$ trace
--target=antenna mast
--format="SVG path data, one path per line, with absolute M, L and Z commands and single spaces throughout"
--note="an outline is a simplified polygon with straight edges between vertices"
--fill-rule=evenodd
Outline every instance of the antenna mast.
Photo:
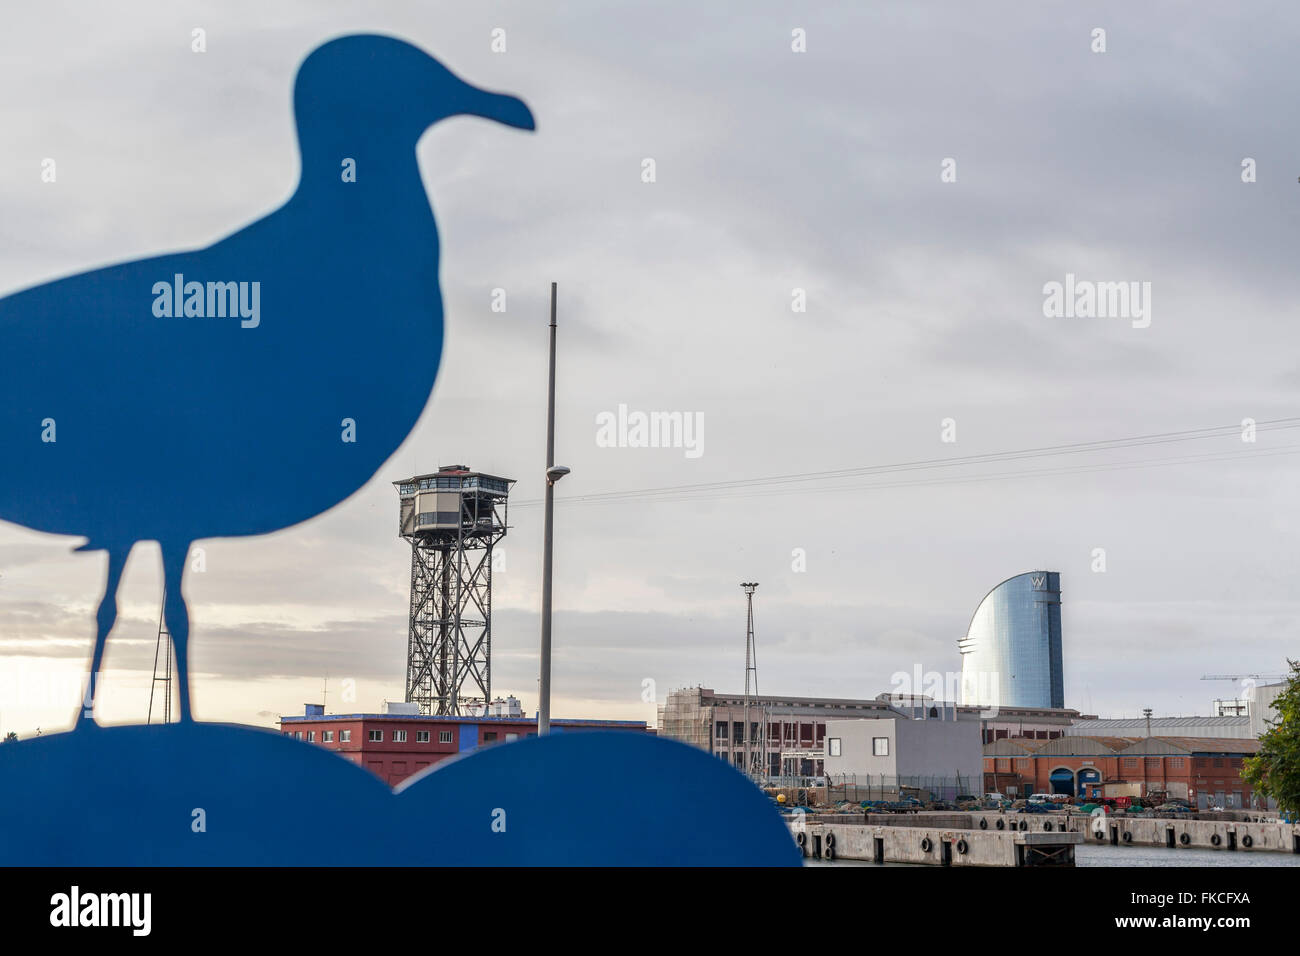
M 165 621 L 166 591 L 164 587 L 155 652 L 155 656 L 146 724 L 151 723 L 152 713 L 155 691 L 159 682 L 163 682 L 163 710 L 162 723 L 171 723 L 171 698 L 172 662 L 173 651 L 171 637 Z M 159 658 L 163 655 L 165 646 L 164 676 L 159 676 Z
M 753 595 L 758 586 L 758 582 L 742 582 L 741 586 L 747 598 L 747 619 L 743 716 L 743 737 L 745 773 L 757 783 L 765 779 L 768 773 L 766 747 L 767 722 L 765 714 L 760 710 L 761 719 L 757 731 L 750 719 L 751 706 L 757 708 L 756 701 L 751 705 L 751 691 L 755 697 L 758 692 L 753 616 Z

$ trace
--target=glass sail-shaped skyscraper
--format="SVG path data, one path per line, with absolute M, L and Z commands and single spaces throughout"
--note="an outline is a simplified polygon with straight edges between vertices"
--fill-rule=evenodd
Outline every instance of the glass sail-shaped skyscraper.
M 961 704 L 988 707 L 1063 707 L 1062 637 L 1060 595 L 1060 576 L 1058 572 L 1032 571 L 1009 578 L 990 591 L 976 609 L 966 635 L 958 644 L 962 657 Z

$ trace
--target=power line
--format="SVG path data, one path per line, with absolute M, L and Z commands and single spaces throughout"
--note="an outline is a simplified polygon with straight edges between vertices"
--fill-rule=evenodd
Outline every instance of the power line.
M 865 484 L 819 487 L 815 489 L 818 495 L 890 489 L 960 484 L 1091 473 L 1215 461 L 1241 460 L 1242 452 L 1158 458 L 1124 462 L 1099 463 L 1024 471 L 992 473 L 966 476 L 951 476 Z M 790 494 L 783 490 L 740 490 L 735 493 L 684 493 L 647 496 L 643 500 L 659 502 L 684 501 L 714 501 L 735 498 L 749 498 L 783 496 Z M 1300 443 L 1266 451 L 1247 452 L 1249 459 L 1282 455 L 1300 454 Z M 617 503 L 624 499 L 598 499 L 590 502 L 578 501 L 576 503 Z
M 926 459 L 842 469 L 795 473 L 761 477 L 597 493 L 557 498 L 560 503 L 594 503 L 630 499 L 653 500 L 711 500 L 705 494 L 810 482 L 987 464 L 1005 463 L 1051 457 L 1134 448 L 1240 435 L 1241 425 L 1229 425 L 1149 434 L 1123 438 L 1070 443 L 972 455 Z M 1256 423 L 1256 432 L 1300 428 L 1300 418 L 1290 417 Z M 915 482 L 883 483 L 856 487 L 863 488 L 905 487 L 920 484 L 989 479 L 996 476 L 984 475 L 965 479 L 957 478 Z M 1117 462 L 1077 466 L 1084 470 L 1106 470 L 1129 467 L 1134 463 Z M 999 477 L 1061 473 L 1071 473 L 1071 468 L 1005 473 Z M 1237 457 L 1235 453 L 1186 458 L 1187 461 Z M 1180 459 L 1150 459 L 1142 464 L 1179 463 Z M 516 508 L 539 504 L 541 499 L 515 501 Z M 718 497 L 741 497 L 721 493 Z

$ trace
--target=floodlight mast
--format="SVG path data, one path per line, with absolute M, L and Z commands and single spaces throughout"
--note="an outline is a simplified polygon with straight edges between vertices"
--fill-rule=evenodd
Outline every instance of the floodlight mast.
M 765 780 L 769 770 L 767 764 L 766 741 L 767 722 L 765 715 L 756 734 L 750 719 L 751 693 L 757 695 L 758 690 L 753 620 L 753 597 L 759 582 L 742 582 L 741 587 L 746 595 L 747 605 L 747 616 L 743 718 L 743 744 L 745 772 L 758 784 Z M 758 746 L 756 751 L 753 745 L 756 741 Z

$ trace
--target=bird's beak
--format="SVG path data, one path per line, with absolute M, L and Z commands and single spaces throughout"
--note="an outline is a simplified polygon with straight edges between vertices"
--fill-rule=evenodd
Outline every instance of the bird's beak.
M 532 131 L 536 128 L 532 113 L 523 101 L 513 96 L 491 92 L 468 86 L 468 98 L 461 111 L 464 114 L 478 116 L 499 122 L 512 127 Z

